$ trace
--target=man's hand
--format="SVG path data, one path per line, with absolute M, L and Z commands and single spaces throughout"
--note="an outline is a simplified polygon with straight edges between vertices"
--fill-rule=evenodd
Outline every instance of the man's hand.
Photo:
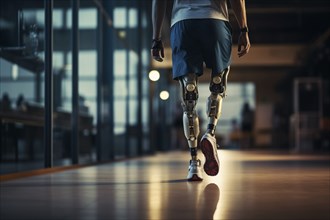
M 250 48 L 250 44 L 249 37 L 247 32 L 241 32 L 238 40 L 238 56 L 241 57 L 248 53 Z
M 151 54 L 154 60 L 155 59 L 157 61 L 162 62 L 164 57 L 164 49 L 163 44 L 161 39 L 157 40 L 155 38 L 152 42 Z

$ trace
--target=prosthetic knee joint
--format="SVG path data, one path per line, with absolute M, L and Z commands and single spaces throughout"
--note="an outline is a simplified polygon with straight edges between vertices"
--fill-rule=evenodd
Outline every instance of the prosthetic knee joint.
M 180 80 L 179 80 L 182 92 L 182 96 L 183 118 L 184 134 L 188 141 L 189 147 L 192 148 L 196 148 L 197 146 L 197 139 L 200 131 L 199 130 L 199 120 L 195 109 L 197 102 L 198 98 L 197 77 L 195 74 L 188 74 L 188 75 L 180 78 Z
M 211 80 L 210 83 L 209 89 L 211 93 L 212 94 L 208 97 L 207 110 L 207 114 L 209 118 L 208 131 L 212 134 L 214 134 L 217 122 L 221 115 L 222 104 L 222 100 L 226 95 L 227 80 L 229 73 L 230 68 L 229 67 L 222 72 L 216 75 L 213 75 Z

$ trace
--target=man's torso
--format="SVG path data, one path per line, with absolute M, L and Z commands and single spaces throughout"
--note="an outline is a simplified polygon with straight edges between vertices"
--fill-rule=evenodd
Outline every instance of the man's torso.
M 226 0 L 174 0 L 172 12 L 171 26 L 173 26 L 176 22 L 187 19 L 218 19 L 227 21 L 229 20 L 227 4 Z

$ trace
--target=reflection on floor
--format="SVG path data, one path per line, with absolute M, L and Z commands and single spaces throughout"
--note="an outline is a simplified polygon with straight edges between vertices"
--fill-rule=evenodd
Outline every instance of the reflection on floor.
M 295 220 L 308 219 L 330 219 L 330 171 L 329 156 L 296 155 L 292 154 L 243 151 L 232 151 L 220 150 L 221 172 L 215 177 L 204 176 L 204 182 L 189 182 L 185 181 L 188 166 L 189 154 L 185 152 L 173 152 L 147 157 L 114 163 L 71 170 L 9 181 L 0 183 L 0 219 L 62 219 L 84 219 L 88 220 L 99 219 L 181 219 L 252 219 L 291 219 Z

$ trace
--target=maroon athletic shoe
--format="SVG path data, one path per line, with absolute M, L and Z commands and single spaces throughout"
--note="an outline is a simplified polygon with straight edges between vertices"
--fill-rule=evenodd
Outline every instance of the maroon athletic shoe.
M 208 133 L 206 133 L 202 138 L 200 144 L 201 149 L 203 154 L 204 154 L 206 160 L 204 166 L 204 170 L 208 176 L 214 176 L 218 174 L 219 170 L 219 161 L 217 151 L 217 146 L 215 137 Z

